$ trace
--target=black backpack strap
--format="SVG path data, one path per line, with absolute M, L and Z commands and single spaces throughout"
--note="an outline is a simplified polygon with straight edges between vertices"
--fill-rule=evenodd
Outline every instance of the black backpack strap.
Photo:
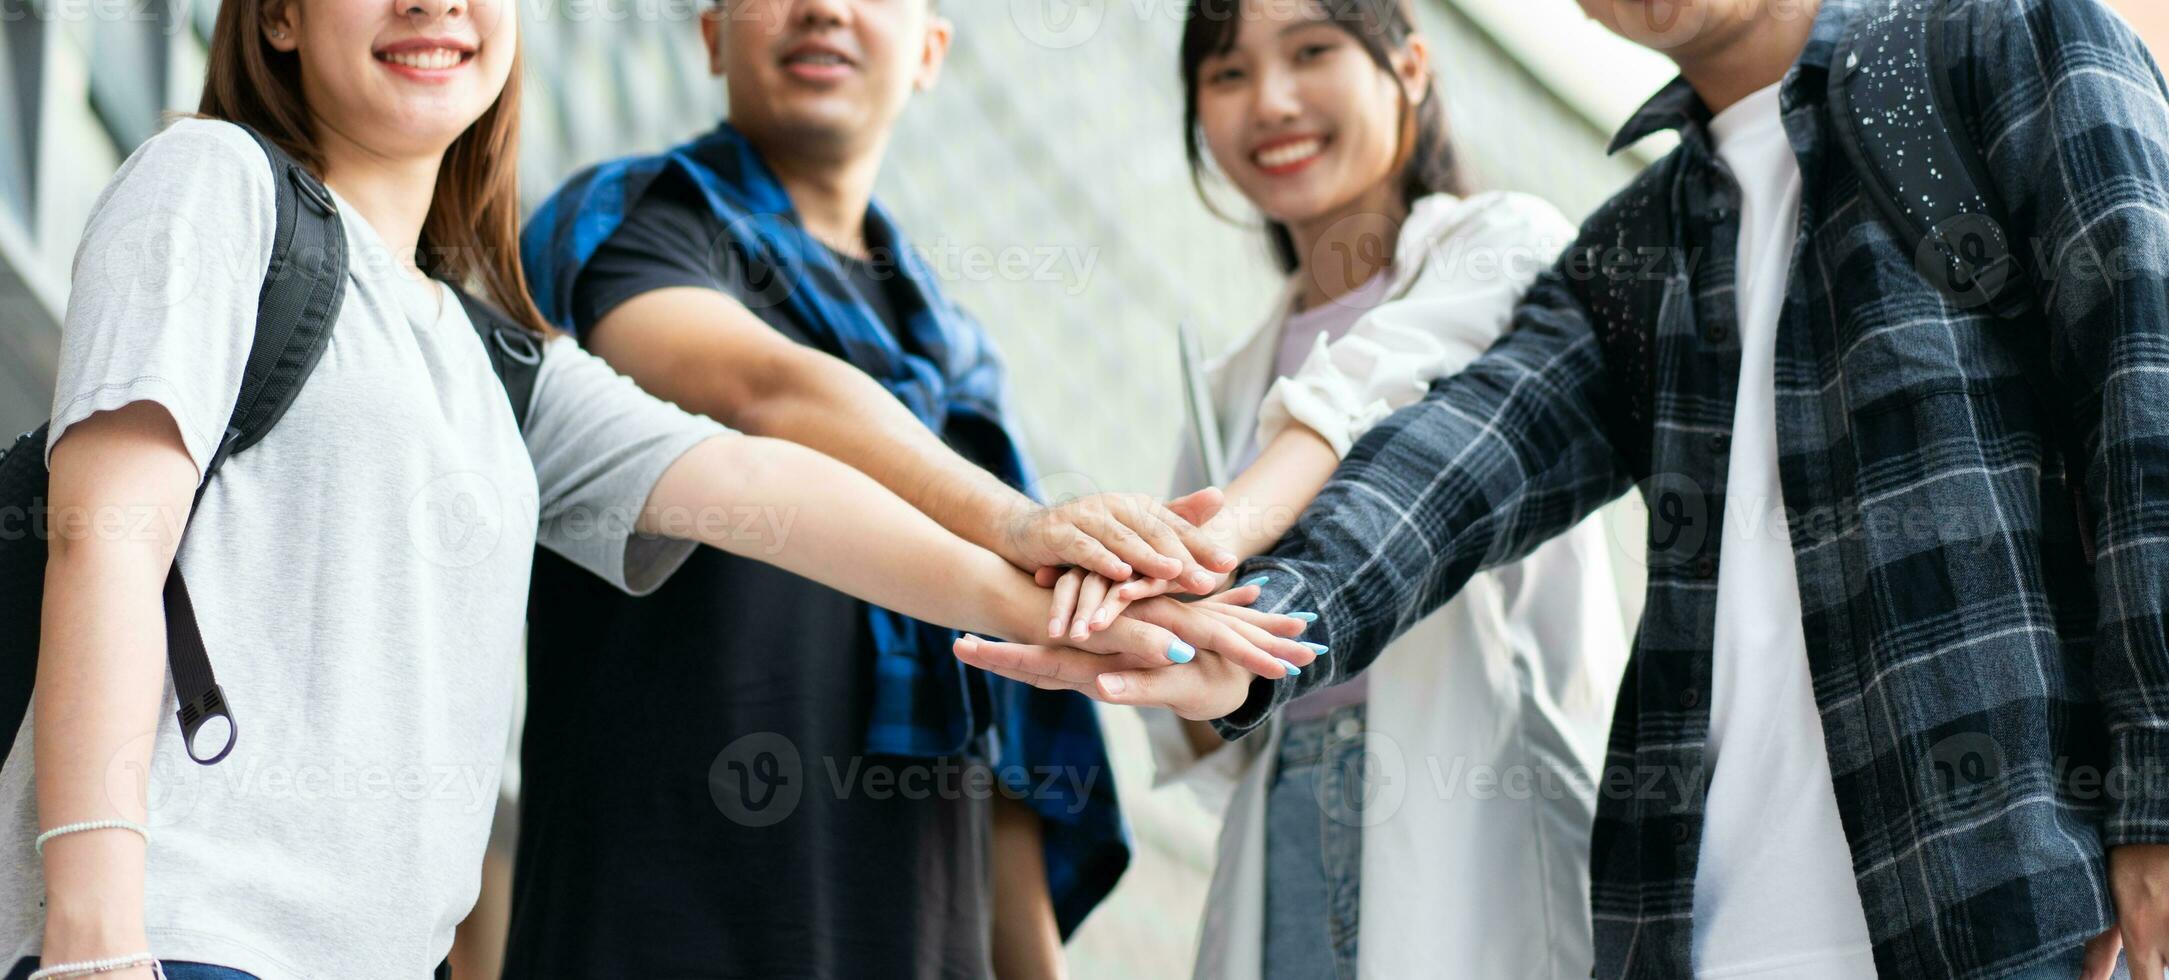
M 1830 118 L 1869 198 L 1915 256 L 1915 267 L 1959 309 L 1983 310 L 2005 320 L 2039 319 L 2039 283 L 2014 240 L 1986 160 L 1966 123 L 1973 105 L 1953 83 L 1952 67 L 1962 65 L 1975 33 L 1968 0 L 1894 0 L 1863 14 L 1837 46 L 1828 87 Z M 2059 392 L 2044 357 L 2026 376 L 2048 421 L 2057 457 L 2044 459 L 2046 468 L 2060 465 L 2064 483 L 2071 491 L 2076 532 L 2088 565 L 2096 557 L 2091 522 L 2081 484 L 2083 467 L 2073 462 L 2080 442 L 2067 400 Z
M 324 351 L 343 300 L 348 262 L 342 223 L 328 189 L 305 168 L 256 131 L 245 126 L 272 162 L 278 200 L 278 220 L 272 256 L 259 297 L 256 337 L 245 370 L 241 394 L 229 426 L 233 453 L 244 451 L 261 439 L 287 410 Z
M 276 219 L 272 256 L 260 291 L 254 336 L 234 412 L 196 490 L 190 512 L 192 521 L 211 479 L 228 457 L 258 443 L 285 413 L 324 352 L 343 299 L 348 261 L 342 223 L 328 190 L 298 162 L 252 128 L 243 126 L 269 158 L 276 192 Z M 178 560 L 165 583 L 168 659 L 179 706 L 177 713 L 186 751 L 197 763 L 208 765 L 225 758 L 237 740 L 237 729 L 210 663 Z M 198 751 L 197 734 L 211 718 L 225 718 L 224 743 L 214 752 Z
M 1966 43 L 1969 20 L 1962 5 L 1942 0 L 1887 0 L 1864 9 L 1835 48 L 1828 83 L 1829 118 L 1861 179 L 1864 191 L 1914 255 L 1917 270 L 1961 309 L 1984 309 L 2002 318 L 2017 318 L 2035 311 L 2034 290 L 2025 257 L 2012 240 L 1984 157 L 1967 131 L 1946 67 L 1954 63 L 1949 45 Z
M 542 357 L 542 341 L 534 331 L 520 325 L 480 299 L 457 287 L 453 288 L 488 354 L 493 369 L 504 387 L 518 425 L 524 430 Z

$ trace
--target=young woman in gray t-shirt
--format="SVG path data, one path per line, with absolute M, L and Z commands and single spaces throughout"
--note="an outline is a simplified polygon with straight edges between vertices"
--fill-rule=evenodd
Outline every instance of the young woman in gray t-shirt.
M 740 435 L 649 396 L 562 337 L 551 337 L 526 299 L 516 251 L 517 10 L 510 3 L 233 0 L 219 11 L 201 118 L 182 121 L 137 149 L 96 204 L 76 259 L 50 437 L 53 527 L 36 700 L 0 775 L 0 814 L 17 844 L 0 857 L 0 937 L 18 968 L 106 965 L 102 977 L 152 977 L 152 953 L 177 977 L 421 977 L 439 962 L 474 898 L 508 726 L 532 546 L 539 542 L 635 594 L 656 587 L 697 542 L 758 558 L 888 608 L 954 627 L 1020 638 L 1043 625 L 1050 594 L 994 554 L 964 543 L 860 473 L 798 446 Z M 236 122 L 251 124 L 311 167 L 335 193 L 351 256 L 346 296 L 323 360 L 269 438 L 221 468 L 183 540 L 192 494 L 237 398 L 273 234 L 275 184 L 265 156 Z M 199 622 L 250 735 L 217 767 L 196 767 L 163 717 L 161 585 L 176 558 L 187 569 Z M 1223 604 L 1151 601 L 1092 646 L 1149 665 L 1196 645 L 1279 672 L 1277 658 L 1307 664 L 1297 622 Z M 528 424 L 522 431 L 448 282 L 477 282 L 498 306 L 545 338 Z M 41 831 L 85 827 L 31 848 Z

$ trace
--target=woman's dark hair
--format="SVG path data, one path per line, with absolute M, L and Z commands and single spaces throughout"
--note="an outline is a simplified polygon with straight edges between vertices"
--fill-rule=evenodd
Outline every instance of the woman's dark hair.
M 1435 193 L 1465 193 L 1465 185 L 1450 135 L 1434 74 L 1419 105 L 1411 103 L 1402 89 L 1397 181 L 1404 203 Z M 1185 149 L 1194 185 L 1210 209 L 1213 205 L 1203 186 L 1204 151 L 1198 111 L 1199 71 L 1206 59 L 1233 49 L 1240 28 L 1242 0 L 1189 0 L 1180 50 L 1180 70 L 1185 99 L 1184 118 Z M 1391 57 L 1404 47 L 1417 28 L 1407 0 L 1308 0 L 1321 10 L 1325 18 L 1357 41 L 1381 71 L 1393 73 Z M 1299 266 L 1292 238 L 1285 225 L 1268 220 L 1265 227 L 1275 257 L 1285 273 Z

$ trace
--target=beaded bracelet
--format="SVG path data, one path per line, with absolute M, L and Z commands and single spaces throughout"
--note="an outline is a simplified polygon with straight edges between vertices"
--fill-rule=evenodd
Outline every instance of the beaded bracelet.
M 86 831 L 109 829 L 127 829 L 141 835 L 148 844 L 150 835 L 148 828 L 140 824 L 122 819 L 109 819 L 73 823 L 54 828 L 41 833 L 34 841 L 34 849 L 41 858 L 44 844 L 52 838 L 67 834 Z
M 147 965 L 152 967 L 154 976 L 161 980 L 165 977 L 160 962 L 148 952 L 133 955 L 62 964 L 41 968 L 31 973 L 26 980 L 48 980 L 52 978 L 65 978 L 89 976 Z

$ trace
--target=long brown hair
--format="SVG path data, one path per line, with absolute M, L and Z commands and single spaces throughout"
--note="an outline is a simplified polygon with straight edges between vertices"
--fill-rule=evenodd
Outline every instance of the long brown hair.
M 1406 205 L 1433 193 L 1466 194 L 1467 185 L 1450 132 L 1434 74 L 1428 81 L 1423 99 L 1415 104 L 1400 90 L 1400 137 L 1396 160 L 1396 185 Z M 1189 0 L 1180 47 L 1179 68 L 1184 88 L 1185 149 L 1194 187 L 1208 207 L 1217 211 L 1203 185 L 1204 151 L 1198 106 L 1200 67 L 1207 58 L 1232 50 L 1241 24 L 1240 0 Z M 1326 20 L 1356 40 L 1381 71 L 1393 74 L 1392 55 L 1406 45 L 1417 26 L 1407 0 L 1316 0 Z M 1267 220 L 1266 229 L 1273 254 L 1285 273 L 1294 271 L 1298 265 L 1293 239 L 1285 225 Z
M 522 56 L 515 50 L 506 85 L 492 105 L 452 143 L 444 156 L 417 246 L 416 263 L 425 273 L 460 286 L 479 284 L 485 298 L 521 325 L 542 335 L 551 332 L 529 295 L 519 256 L 518 132 L 522 70 Z M 273 49 L 262 35 L 267 7 L 281 0 L 222 0 L 213 30 L 199 115 L 251 126 L 321 178 L 323 162 L 302 88 L 298 55 Z

